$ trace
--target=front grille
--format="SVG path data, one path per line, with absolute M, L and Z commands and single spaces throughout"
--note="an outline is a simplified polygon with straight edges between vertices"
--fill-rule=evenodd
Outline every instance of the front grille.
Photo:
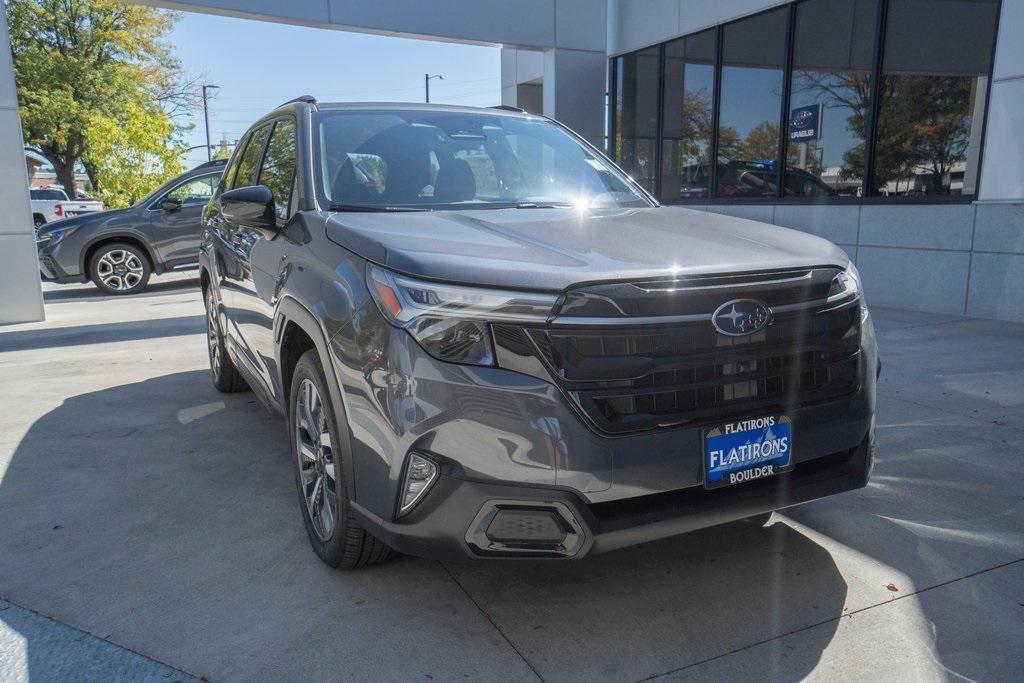
M 837 306 L 822 304 L 806 307 L 781 306 L 771 325 L 755 334 L 733 338 L 718 333 L 707 318 L 664 324 L 629 325 L 629 315 L 617 317 L 612 324 L 585 327 L 557 324 L 545 327 L 496 329 L 496 340 L 522 353 L 525 339 L 557 385 L 599 431 L 613 435 L 683 424 L 709 424 L 760 413 L 785 413 L 806 404 L 848 395 L 859 387 L 860 311 L 856 301 Z M 736 289 L 716 285 L 711 295 L 706 288 L 701 293 L 706 312 L 737 296 Z M 793 302 L 793 293 L 776 283 L 770 288 L 774 297 Z M 743 296 L 754 296 L 747 279 L 738 284 Z M 633 309 L 664 308 L 664 302 L 648 302 Z M 823 301 L 827 293 L 814 289 L 811 301 Z M 645 291 L 668 292 L 667 288 L 649 288 Z M 686 297 L 677 290 L 671 296 Z

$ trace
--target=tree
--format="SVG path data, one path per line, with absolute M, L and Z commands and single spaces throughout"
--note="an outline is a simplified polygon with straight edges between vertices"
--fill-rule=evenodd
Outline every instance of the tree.
M 173 122 L 161 111 L 154 113 L 135 103 L 127 104 L 119 122 L 106 117 L 95 117 L 84 135 L 89 143 L 83 154 L 82 160 L 98 196 L 111 206 L 125 206 L 133 204 L 155 187 L 165 182 L 181 172 L 180 145 L 169 145 L 168 141 L 174 132 Z
M 97 192 L 115 206 L 126 202 L 141 190 L 124 186 L 134 181 L 117 177 L 119 171 L 161 177 L 180 168 L 165 150 L 175 143 L 176 128 L 171 117 L 194 106 L 194 93 L 164 39 L 177 17 L 177 13 L 109 0 L 7 0 L 7 11 L 22 124 L 27 142 L 53 165 L 57 178 L 71 196 L 75 191 L 74 170 L 77 163 L 83 163 Z
M 775 123 L 765 121 L 751 128 L 741 145 L 740 157 L 745 160 L 775 160 L 778 154 L 779 136 L 779 125 Z

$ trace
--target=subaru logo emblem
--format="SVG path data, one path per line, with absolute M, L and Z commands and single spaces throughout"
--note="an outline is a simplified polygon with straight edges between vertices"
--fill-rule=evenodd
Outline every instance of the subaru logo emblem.
M 772 314 L 770 309 L 765 303 L 751 299 L 735 299 L 727 302 L 718 307 L 712 316 L 712 323 L 715 329 L 722 334 L 729 336 L 742 336 L 752 334 L 763 329 L 772 322 Z
M 790 123 L 793 128 L 802 128 L 809 124 L 810 120 L 813 116 L 812 112 L 808 110 L 802 110 L 793 115 Z

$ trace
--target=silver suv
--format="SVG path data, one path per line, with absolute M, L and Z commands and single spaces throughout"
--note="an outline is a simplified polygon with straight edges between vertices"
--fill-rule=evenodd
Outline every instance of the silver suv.
M 838 247 L 809 234 L 711 213 L 660 205 L 600 152 L 555 121 L 514 110 L 383 104 L 321 104 L 305 96 L 266 115 L 243 137 L 204 213 L 200 259 L 213 381 L 224 392 L 250 388 L 287 421 L 300 509 L 314 550 L 331 566 L 356 567 L 384 559 L 393 551 L 442 558 L 575 558 L 740 519 L 764 520 L 771 511 L 864 486 L 871 468 L 877 351 L 856 268 Z

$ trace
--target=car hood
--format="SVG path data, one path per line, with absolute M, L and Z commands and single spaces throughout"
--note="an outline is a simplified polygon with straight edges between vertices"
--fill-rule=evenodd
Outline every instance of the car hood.
M 573 209 L 509 209 L 391 213 L 330 213 L 325 215 L 328 238 L 371 261 L 407 274 L 462 283 L 530 289 L 561 290 L 576 283 L 609 280 L 645 279 L 674 275 L 751 271 L 819 265 L 847 266 L 849 258 L 833 243 L 805 233 L 745 219 L 678 207 L 641 208 L 578 211 Z

